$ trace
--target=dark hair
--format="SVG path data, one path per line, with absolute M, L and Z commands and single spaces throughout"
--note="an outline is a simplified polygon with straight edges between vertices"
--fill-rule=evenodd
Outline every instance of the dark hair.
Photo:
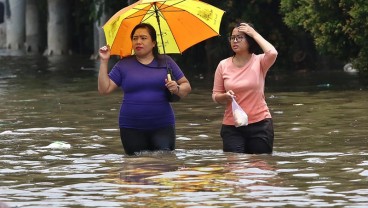
M 249 46 L 248 51 L 250 53 L 254 53 L 258 52 L 260 47 L 259 46 L 257 42 L 251 37 L 249 35 L 245 34 L 245 38 Z M 233 27 L 231 27 L 231 29 L 229 33 L 229 38 L 232 34 L 232 31 L 236 28 L 240 26 L 241 23 L 245 23 L 249 25 L 254 28 L 252 23 L 250 23 L 242 22 L 237 24 Z
M 156 46 L 151 50 L 153 50 L 153 54 L 156 59 L 158 59 L 159 53 L 157 43 L 157 38 L 156 31 L 152 25 L 145 23 L 139 23 L 141 24 L 137 24 L 133 29 L 130 36 L 131 40 L 133 39 L 133 36 L 136 30 L 142 28 L 147 29 L 147 30 L 151 38 L 155 43 L 156 41 Z

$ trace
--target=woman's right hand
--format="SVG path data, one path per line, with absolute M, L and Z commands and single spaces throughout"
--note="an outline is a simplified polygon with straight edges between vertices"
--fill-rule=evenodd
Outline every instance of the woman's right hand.
M 228 101 L 232 101 L 233 96 L 235 98 L 236 97 L 234 92 L 231 90 L 227 91 L 225 94 L 227 102 Z
M 217 103 L 222 104 L 226 104 L 232 101 L 233 97 L 235 98 L 236 97 L 234 92 L 231 90 L 229 90 L 223 93 L 217 93 L 213 95 L 213 100 Z
M 101 47 L 99 50 L 99 56 L 101 60 L 105 60 L 103 61 L 109 60 L 110 56 L 110 49 L 109 45 L 108 45 Z

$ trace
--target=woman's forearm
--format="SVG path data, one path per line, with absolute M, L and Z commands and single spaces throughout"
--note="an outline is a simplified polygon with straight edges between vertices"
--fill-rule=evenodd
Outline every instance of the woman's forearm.
M 258 43 L 261 48 L 263 52 L 267 52 L 271 50 L 276 50 L 274 46 L 260 35 L 259 33 L 258 33 L 253 36 L 254 40 Z
M 108 94 L 108 91 L 110 83 L 110 79 L 108 75 L 108 61 L 102 60 L 101 60 L 98 77 L 98 91 L 101 95 Z
M 182 98 L 186 97 L 191 91 L 191 87 L 189 83 L 187 82 L 183 82 L 185 83 L 178 84 L 178 90 L 175 94 L 181 97 Z
M 227 104 L 228 100 L 228 97 L 226 93 L 216 93 L 218 94 L 214 94 L 213 98 L 214 102 L 221 104 Z

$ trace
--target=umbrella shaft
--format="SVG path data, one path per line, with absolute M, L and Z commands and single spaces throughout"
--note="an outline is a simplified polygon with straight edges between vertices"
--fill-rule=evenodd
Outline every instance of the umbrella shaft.
M 160 35 L 161 40 L 164 54 L 166 54 L 166 53 L 163 40 L 161 27 L 160 22 L 158 11 L 159 11 L 157 7 L 156 2 L 152 3 L 154 4 L 154 10 L 155 8 L 154 12 L 155 10 L 156 17 L 158 24 Z
M 163 39 L 161 27 L 160 22 L 158 11 L 158 9 L 156 3 L 157 2 L 152 3 L 154 4 L 154 8 L 155 12 L 158 25 L 159 29 L 160 36 L 163 50 L 164 57 L 166 65 L 168 72 L 168 78 L 170 82 L 171 80 L 171 75 L 169 79 L 169 77 L 170 73 L 168 67 L 166 57 L 166 53 Z

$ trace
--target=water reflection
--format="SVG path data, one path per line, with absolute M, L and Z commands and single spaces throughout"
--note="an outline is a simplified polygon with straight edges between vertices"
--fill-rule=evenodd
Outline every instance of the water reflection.
M 175 155 L 155 153 L 147 155 L 149 157 L 132 157 L 124 159 L 122 170 L 119 171 L 120 175 L 119 183 L 124 184 L 124 192 L 131 193 L 119 198 L 135 201 L 139 201 L 144 197 L 154 200 L 161 198 L 167 206 L 179 205 L 184 207 L 199 206 L 225 206 L 244 205 L 244 200 L 236 194 L 242 192 L 246 192 L 251 187 L 262 186 L 267 185 L 272 186 L 278 183 L 277 174 L 274 167 L 268 164 L 262 157 L 266 159 L 272 156 L 256 156 L 226 153 L 218 150 L 192 150 L 190 151 L 173 151 Z
M 268 79 L 266 97 L 274 118 L 275 130 L 274 155 L 252 155 L 223 153 L 219 130 L 224 108 L 213 103 L 210 96 L 211 82 L 192 77 L 193 92 L 187 99 L 173 104 L 177 118 L 177 150 L 173 152 L 145 152 L 136 156 L 124 156 L 117 126 L 117 112 L 121 101 L 120 93 L 113 94 L 109 99 L 97 95 L 95 62 L 83 57 L 0 57 L 0 165 L 0 201 L 11 207 L 148 207 L 283 207 L 287 206 L 312 207 L 368 207 L 368 190 L 366 185 L 368 181 L 368 123 L 366 115 L 367 92 L 356 77 L 336 72 L 305 75 L 280 75 L 275 72 Z

